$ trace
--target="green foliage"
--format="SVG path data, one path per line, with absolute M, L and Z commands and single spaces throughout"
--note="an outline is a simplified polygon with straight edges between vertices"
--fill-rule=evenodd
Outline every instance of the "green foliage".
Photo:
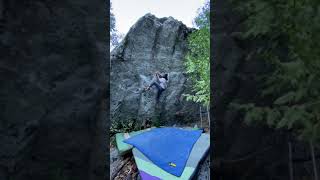
M 157 127 L 164 126 L 165 124 L 164 120 L 162 119 L 160 114 L 161 108 L 162 107 L 158 106 L 156 108 L 156 112 L 159 112 L 155 115 L 151 117 L 153 118 L 151 118 L 149 124 L 152 126 Z
M 121 39 L 122 39 L 124 35 L 119 33 L 116 29 L 116 21 L 114 13 L 112 12 L 113 8 L 112 10 L 112 4 L 110 1 L 110 44 L 114 46 L 118 45 L 120 40 Z
M 112 4 L 110 1 L 110 32 L 115 32 L 116 30 L 116 21 L 114 13 L 112 11 Z
M 245 111 L 247 121 L 254 122 L 263 122 L 274 128 L 285 128 L 297 133 L 299 137 L 310 140 L 316 141 L 320 140 L 320 78 L 320 1 L 316 0 L 307 0 L 301 1 L 293 0 L 287 1 L 265 0 L 255 0 L 243 1 L 239 0 L 237 10 L 246 16 L 245 24 L 247 29 L 241 34 L 243 38 L 254 40 L 258 38 L 273 42 L 270 47 L 263 50 L 265 55 L 264 60 L 268 63 L 274 64 L 274 70 L 272 76 L 267 77 L 264 84 L 265 88 L 261 94 L 261 97 L 272 97 L 273 103 L 262 107 L 256 104 L 247 104 L 237 105 L 237 107 Z M 288 53 L 284 56 L 278 53 L 281 48 L 287 49 Z M 282 42 L 285 38 L 285 43 Z
M 110 132 L 110 136 L 112 136 L 117 133 L 124 132 L 129 132 L 133 131 L 138 130 L 136 124 L 136 120 L 134 119 L 126 119 L 128 120 L 119 121 L 115 121 L 111 123 Z
M 209 1 L 205 3 L 202 9 L 200 9 L 199 13 L 194 22 L 199 29 L 189 35 L 188 38 L 189 51 L 187 55 L 185 64 L 187 73 L 189 77 L 193 83 L 193 90 L 192 88 L 194 94 L 185 94 L 187 100 L 189 100 L 207 105 L 209 104 L 210 98 L 210 23 L 209 18 L 210 10 Z
M 195 26 L 201 29 L 204 28 L 210 28 L 210 1 L 206 1 L 203 7 L 198 10 L 198 14 L 196 18 L 195 18 L 193 23 L 194 23 Z
M 164 124 L 159 117 L 154 117 L 153 121 L 152 122 L 152 126 L 159 127 L 164 125 Z

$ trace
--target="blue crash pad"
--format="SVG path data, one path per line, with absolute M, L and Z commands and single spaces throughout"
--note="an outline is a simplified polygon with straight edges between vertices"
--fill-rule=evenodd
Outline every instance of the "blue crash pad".
M 189 156 L 194 144 L 202 134 L 202 130 L 189 130 L 177 128 L 157 128 L 140 134 L 123 141 L 134 146 L 156 165 L 169 173 L 179 177 L 182 173 L 184 169 Z

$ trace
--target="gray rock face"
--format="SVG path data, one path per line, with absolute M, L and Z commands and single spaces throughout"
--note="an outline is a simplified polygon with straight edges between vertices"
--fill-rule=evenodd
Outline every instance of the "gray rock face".
M 146 119 L 154 119 L 155 117 L 166 123 L 170 124 L 175 122 L 182 123 L 194 117 L 196 108 L 194 103 L 186 102 L 182 95 L 184 93 L 190 92 L 190 83 L 185 75 L 184 60 L 187 50 L 187 35 L 193 30 L 188 28 L 181 22 L 176 20 L 171 17 L 167 18 L 157 18 L 153 15 L 147 13 L 134 24 L 119 46 L 114 49 L 111 53 L 111 82 L 110 86 L 111 90 L 111 117 L 113 121 L 132 119 L 140 121 Z M 167 90 L 161 95 L 160 102 L 156 105 L 156 90 L 155 88 L 150 91 L 142 92 L 141 90 L 151 82 L 154 71 L 157 71 L 169 73 L 169 81 Z
M 96 20 L 102 18 L 105 12 L 105 8 L 97 9 L 102 3 L 98 1 L 88 2 L 81 0 L 61 1 L 57 2 L 33 1 L 1 1 L 0 15 L 0 52 L 1 56 L 0 69 L 0 180 L 14 179 L 18 180 L 83 179 L 100 179 L 105 173 L 106 142 L 104 139 L 106 126 L 105 120 L 106 112 L 103 108 L 106 101 L 106 60 L 105 53 L 107 48 L 102 48 L 104 31 L 103 29 L 104 23 Z

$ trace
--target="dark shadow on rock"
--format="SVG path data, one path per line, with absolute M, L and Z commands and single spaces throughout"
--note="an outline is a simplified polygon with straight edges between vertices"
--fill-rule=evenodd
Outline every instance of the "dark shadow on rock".
M 1 84 L 0 89 L 0 142 L 1 146 L 0 163 L 0 179 L 31 180 L 77 179 L 81 180 L 96 179 L 104 177 L 106 172 L 105 166 L 107 145 L 105 139 L 107 108 L 106 100 L 107 86 L 106 59 L 105 34 L 103 19 L 105 12 L 105 7 L 101 7 L 101 2 L 95 1 L 86 2 L 81 0 L 61 1 L 50 2 L 46 1 L 22 1 L 12 0 L 8 1 L 2 0 L 1 15 L 0 43 L 1 50 L 0 75 Z

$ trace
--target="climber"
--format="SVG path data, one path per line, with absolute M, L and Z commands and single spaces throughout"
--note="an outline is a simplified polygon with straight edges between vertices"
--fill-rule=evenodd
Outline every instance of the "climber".
M 152 81 L 149 86 L 147 86 L 145 90 L 149 90 L 152 86 L 155 86 L 156 87 L 158 91 L 157 90 L 156 102 L 158 102 L 161 94 L 167 87 L 167 84 L 169 80 L 169 77 L 167 73 L 166 73 L 162 75 L 161 75 L 159 71 L 155 72 L 154 77 Z

